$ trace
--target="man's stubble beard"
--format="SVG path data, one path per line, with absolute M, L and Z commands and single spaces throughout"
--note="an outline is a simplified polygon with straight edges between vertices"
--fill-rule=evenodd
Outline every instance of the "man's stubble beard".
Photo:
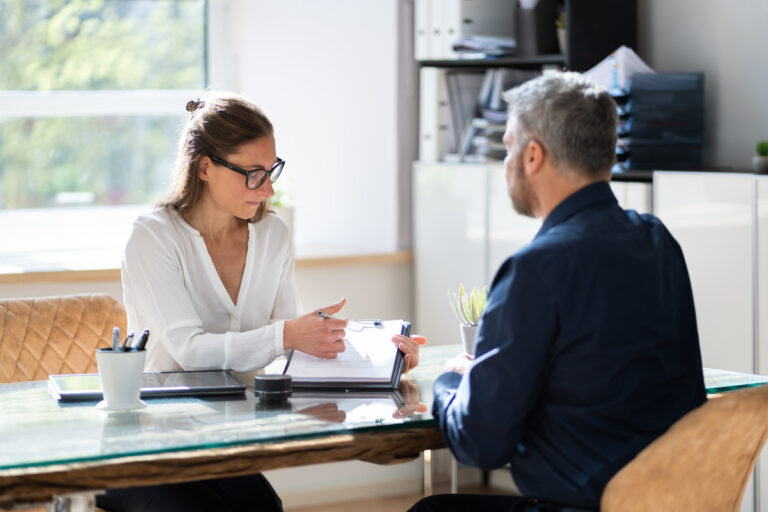
M 535 199 L 535 195 L 530 183 L 525 176 L 523 169 L 523 156 L 521 151 L 513 163 L 514 181 L 514 185 L 509 187 L 509 194 L 512 204 L 514 210 L 519 214 L 530 217 L 534 217 L 533 208 Z

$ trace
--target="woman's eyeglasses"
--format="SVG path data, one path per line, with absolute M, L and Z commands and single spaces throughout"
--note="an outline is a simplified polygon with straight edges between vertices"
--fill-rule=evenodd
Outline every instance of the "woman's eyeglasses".
M 248 171 L 232 164 L 220 158 L 210 155 L 211 160 L 215 163 L 223 166 L 246 177 L 246 187 L 249 189 L 257 189 L 265 182 L 268 176 L 272 184 L 276 181 L 281 173 L 286 161 L 278 157 L 272 168 L 268 170 L 263 169 L 259 169 Z

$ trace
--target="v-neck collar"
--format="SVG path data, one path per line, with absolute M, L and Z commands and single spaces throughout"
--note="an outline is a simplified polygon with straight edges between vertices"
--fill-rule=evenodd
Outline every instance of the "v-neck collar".
M 201 254 L 202 260 L 209 280 L 216 292 L 220 300 L 230 314 L 235 314 L 242 311 L 251 281 L 252 276 L 257 242 L 255 234 L 255 224 L 249 221 L 247 225 L 248 231 L 248 239 L 246 249 L 246 260 L 236 301 L 236 303 L 233 302 L 223 282 L 219 276 L 203 238 L 199 231 L 190 225 L 178 212 L 174 210 L 175 214 L 181 225 L 193 234 L 193 238 Z

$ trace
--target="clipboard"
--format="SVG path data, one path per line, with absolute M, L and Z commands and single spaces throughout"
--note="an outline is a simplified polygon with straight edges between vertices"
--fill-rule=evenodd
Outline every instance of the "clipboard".
M 357 390 L 392 390 L 398 388 L 404 365 L 404 355 L 390 340 L 395 334 L 410 335 L 411 323 L 403 320 L 387 320 L 376 323 L 354 322 L 363 325 L 359 328 L 348 326 L 345 337 L 346 350 L 334 359 L 320 359 L 301 352 L 291 351 L 283 371 L 283 375 L 291 375 L 294 389 Z

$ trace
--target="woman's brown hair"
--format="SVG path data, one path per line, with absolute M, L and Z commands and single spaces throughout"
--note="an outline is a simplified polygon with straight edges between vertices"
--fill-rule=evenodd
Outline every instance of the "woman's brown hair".
M 201 198 L 204 185 L 198 174 L 199 162 L 202 157 L 212 155 L 222 157 L 235 152 L 242 144 L 273 134 L 272 124 L 260 108 L 248 100 L 234 93 L 208 92 L 199 99 L 190 101 L 186 104 L 186 109 L 191 115 L 178 142 L 177 155 L 172 185 L 166 198 L 158 203 L 157 207 L 171 207 L 181 212 L 186 212 L 196 205 Z M 257 222 L 263 218 L 269 210 L 269 199 L 265 199 L 259 206 L 255 214 L 249 221 Z

